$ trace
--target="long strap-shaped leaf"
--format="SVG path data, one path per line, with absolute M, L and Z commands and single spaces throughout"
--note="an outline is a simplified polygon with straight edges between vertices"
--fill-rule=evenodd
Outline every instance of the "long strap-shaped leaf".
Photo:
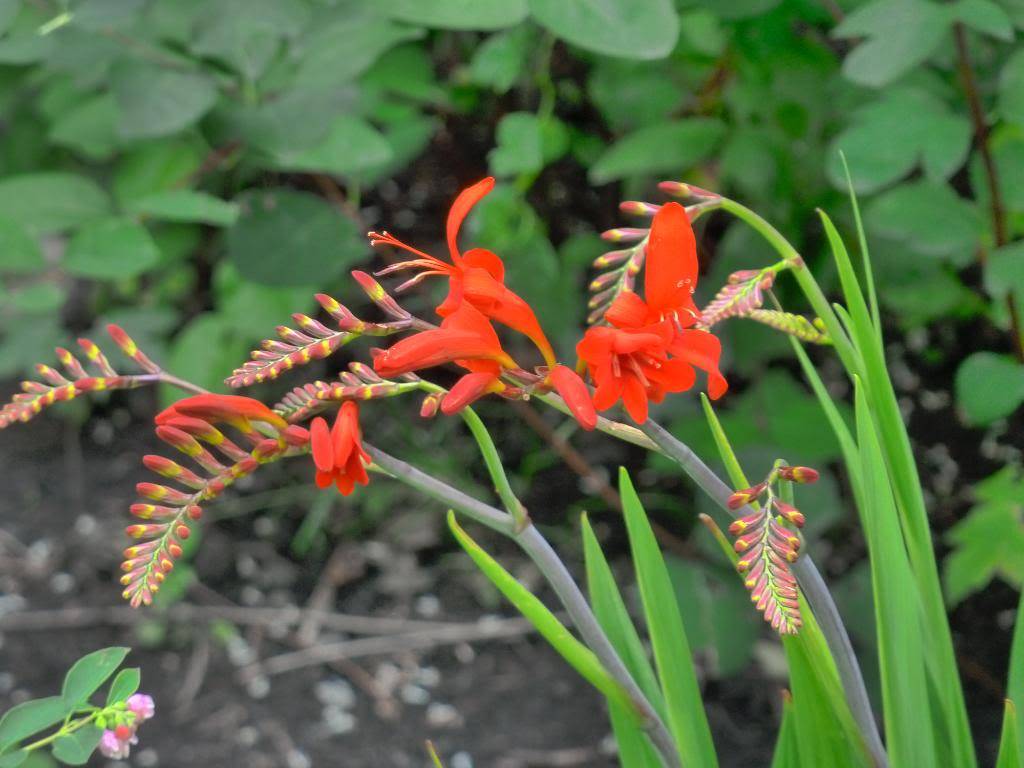
M 933 739 L 925 736 L 932 722 L 931 704 L 929 700 L 925 660 L 929 648 L 923 636 L 921 607 L 918 589 L 909 561 L 878 437 L 863 388 L 856 380 L 855 410 L 865 504 L 871 513 L 862 515 L 869 553 L 877 628 L 885 722 L 889 756 L 893 768 L 927 768 L 938 766 Z
M 585 513 L 581 520 L 589 597 L 596 617 L 629 671 L 645 695 L 664 719 L 665 705 L 655 674 L 649 662 L 639 635 L 630 617 L 606 559 Z M 661 762 L 643 733 L 628 716 L 612 705 L 610 715 L 622 768 L 660 768 Z
M 669 727 L 675 739 L 686 768 L 714 768 L 718 763 L 703 704 L 689 645 L 668 571 L 649 521 L 625 469 L 620 468 L 619 486 L 635 569 L 658 674 L 666 705 Z
M 639 723 L 636 710 L 628 694 L 606 671 L 592 651 L 575 638 L 571 633 L 541 601 L 521 584 L 471 538 L 458 524 L 453 511 L 448 512 L 448 524 L 455 538 L 480 569 L 499 590 L 537 629 L 544 638 L 577 672 L 608 698 L 609 702 L 631 716 Z
M 1018 725 L 1017 720 L 1016 708 L 1012 700 L 1008 699 L 1005 702 L 1004 718 L 998 755 L 995 768 L 1021 768 L 1022 761 L 1017 734 Z

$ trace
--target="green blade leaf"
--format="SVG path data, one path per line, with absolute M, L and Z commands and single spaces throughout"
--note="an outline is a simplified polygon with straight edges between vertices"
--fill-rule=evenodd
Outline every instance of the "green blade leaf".
M 85 704 L 93 693 L 114 673 L 124 660 L 130 649 L 125 647 L 110 647 L 93 652 L 79 659 L 71 668 L 65 677 L 62 690 L 62 695 L 66 708 L 70 710 Z
M 1022 593 L 1018 608 L 1012 643 L 1007 688 L 1007 698 L 1015 702 L 1024 700 L 1024 593 Z M 1017 717 L 1017 743 L 1024 746 L 1024 719 Z M 1024 762 L 1024 755 L 1021 760 Z
M 1016 708 L 1012 700 L 1006 698 L 999 750 L 995 768 L 1021 768 L 1022 758 L 1018 741 L 1018 729 Z
M 537 629 L 544 638 L 579 674 L 624 711 L 637 718 L 636 710 L 628 694 L 607 672 L 592 651 L 575 638 L 569 631 L 541 601 L 521 584 L 475 542 L 458 524 L 453 511 L 448 512 L 448 525 L 455 538 L 480 569 L 499 590 Z
M 792 696 L 784 690 L 783 695 L 783 713 L 779 732 L 772 761 L 771 768 L 801 768 L 799 745 L 794 722 Z
M 719 764 L 705 713 L 691 653 L 668 570 L 645 512 L 625 469 L 620 467 L 619 485 L 634 564 L 659 678 L 666 703 L 669 726 L 685 765 L 714 767 Z

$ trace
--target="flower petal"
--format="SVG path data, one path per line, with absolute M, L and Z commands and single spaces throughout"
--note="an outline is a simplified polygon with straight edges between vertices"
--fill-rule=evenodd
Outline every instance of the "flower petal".
M 684 307 L 693 307 L 692 293 L 696 286 L 699 266 L 697 257 L 695 237 L 685 208 L 677 202 L 668 202 L 654 216 L 647 246 L 644 281 L 645 295 L 648 305 L 658 314 L 668 314 Z
M 566 403 L 573 415 L 583 428 L 589 431 L 595 429 L 597 422 L 597 414 L 591 394 L 585 383 L 576 372 L 564 365 L 557 365 L 551 371 L 551 380 L 556 390 Z
M 330 431 L 325 420 L 321 417 L 317 417 L 312 422 L 310 428 L 311 445 L 314 463 L 318 470 L 325 473 L 332 472 L 334 465 L 334 457 Z
M 451 208 L 447 219 L 446 232 L 447 241 L 452 260 L 456 266 L 460 265 L 462 258 L 459 253 L 457 243 L 458 232 L 465 218 L 478 201 L 489 193 L 493 189 L 495 182 L 494 177 L 487 177 L 474 185 L 462 191 L 455 200 Z
M 493 374 L 486 372 L 474 372 L 462 376 L 442 399 L 441 410 L 446 415 L 451 415 L 474 402 L 487 393 L 495 383 L 499 383 Z

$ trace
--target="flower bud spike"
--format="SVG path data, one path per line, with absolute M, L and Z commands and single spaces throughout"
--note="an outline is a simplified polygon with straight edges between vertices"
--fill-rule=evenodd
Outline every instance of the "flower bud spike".
M 124 355 L 135 362 L 141 368 L 149 373 L 161 373 L 161 368 L 142 352 L 132 338 L 121 328 L 115 324 L 108 324 L 106 329 L 108 334 Z
M 103 353 L 97 345 L 89 339 L 85 338 L 81 338 L 76 341 L 84 352 L 88 361 L 97 369 L 102 376 L 116 376 L 117 374 Z

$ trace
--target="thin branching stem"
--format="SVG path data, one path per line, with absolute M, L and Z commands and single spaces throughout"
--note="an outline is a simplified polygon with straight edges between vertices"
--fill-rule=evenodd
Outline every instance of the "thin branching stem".
M 609 673 L 626 691 L 642 716 L 647 733 L 665 765 L 674 768 L 681 765 L 677 749 L 665 725 L 632 677 L 602 629 L 580 589 L 564 564 L 537 528 L 530 524 L 519 531 L 511 515 L 478 500 L 367 443 L 365 447 L 376 466 L 400 481 L 440 501 L 448 506 L 513 539 L 533 561 L 554 590 L 586 644 L 595 654 Z
M 791 566 L 819 624 L 833 656 L 848 704 L 875 762 L 876 768 L 885 768 L 889 763 L 871 707 L 859 664 L 840 614 L 824 581 L 810 556 L 804 554 Z M 649 419 L 638 427 L 652 440 L 663 454 L 674 460 L 699 487 L 722 509 L 737 518 L 753 514 L 757 511 L 748 505 L 736 510 L 729 509 L 727 501 L 734 491 L 687 446 L 653 420 Z

